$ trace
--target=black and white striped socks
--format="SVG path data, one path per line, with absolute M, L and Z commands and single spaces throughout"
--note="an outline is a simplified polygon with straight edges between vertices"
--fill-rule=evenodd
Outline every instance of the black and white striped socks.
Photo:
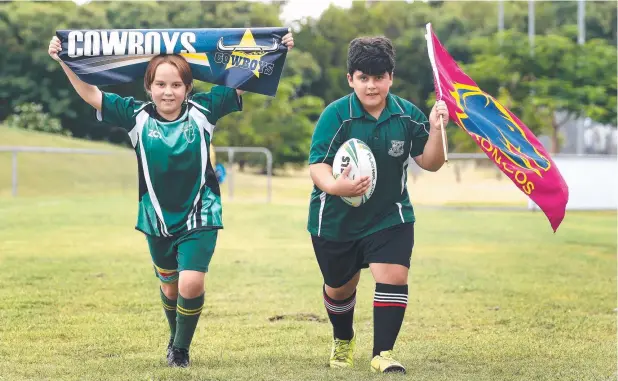
M 351 340 L 354 334 L 353 325 L 354 307 L 356 303 L 356 291 L 348 298 L 344 300 L 335 300 L 329 297 L 324 290 L 323 292 L 324 302 L 329 318 L 333 326 L 334 337 L 343 340 Z
M 393 285 L 377 283 L 374 296 L 374 341 L 373 356 L 379 355 L 381 351 L 385 351 L 393 349 L 395 342 L 400 330 L 404 317 L 408 301 L 408 285 Z

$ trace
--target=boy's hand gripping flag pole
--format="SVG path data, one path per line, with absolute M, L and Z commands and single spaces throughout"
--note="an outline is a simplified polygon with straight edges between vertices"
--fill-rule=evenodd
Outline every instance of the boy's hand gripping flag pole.
M 433 72 L 436 97 L 446 103 L 449 113 L 450 119 L 466 132 L 504 174 L 545 213 L 555 233 L 564 217 L 569 194 L 567 185 L 555 164 L 540 142 L 525 125 L 512 113 L 491 96 L 479 88 L 473 80 L 462 71 L 440 42 L 428 22 L 426 26 L 427 49 Z
M 427 24 L 427 33 L 425 37 L 427 41 L 427 47 L 433 73 L 434 73 L 434 81 L 437 81 L 436 91 L 437 93 L 437 100 L 442 100 L 442 93 L 441 88 L 439 85 L 439 78 L 436 74 L 437 71 L 433 51 L 433 46 L 431 38 L 430 29 L 430 24 Z M 447 149 L 446 134 L 443 121 L 443 117 L 440 115 L 441 134 L 442 138 L 444 158 L 446 163 L 448 163 Z

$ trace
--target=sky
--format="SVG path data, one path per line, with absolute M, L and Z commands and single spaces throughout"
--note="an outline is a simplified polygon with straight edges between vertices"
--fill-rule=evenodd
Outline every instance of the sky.
M 309 17 L 318 18 L 324 10 L 328 8 L 330 4 L 345 8 L 349 8 L 352 4 L 352 0 L 291 0 L 283 7 L 281 18 L 286 24 L 294 20 L 304 17 Z
M 328 8 L 331 3 L 337 6 L 347 8 L 351 6 L 353 0 L 289 0 L 288 4 L 284 7 L 281 15 L 284 22 L 287 24 L 294 20 L 304 17 L 312 17 L 316 18 L 320 16 L 322 12 Z M 84 4 L 90 2 L 90 0 L 72 0 L 78 4 Z M 256 0 L 260 2 L 265 0 Z

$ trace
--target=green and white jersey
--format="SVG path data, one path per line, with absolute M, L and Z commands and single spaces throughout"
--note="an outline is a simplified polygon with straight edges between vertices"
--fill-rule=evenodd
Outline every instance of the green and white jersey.
M 176 236 L 197 228 L 223 228 L 220 191 L 212 164 L 209 159 L 210 144 L 217 121 L 225 115 L 242 109 L 242 101 L 234 89 L 216 85 L 210 92 L 195 94 L 190 98 L 177 119 L 173 121 L 164 121 L 157 113 L 154 103 L 137 101 L 130 97 L 123 98 L 113 93 L 103 93 L 102 112 L 97 114 L 98 120 L 125 128 L 137 155 L 139 176 L 139 208 L 136 229 L 153 236 L 165 237 Z
M 358 207 L 352 207 L 343 202 L 340 197 L 329 195 L 314 185 L 310 201 L 308 224 L 308 230 L 311 234 L 333 241 L 353 241 L 398 224 L 415 222 L 414 212 L 407 190 L 407 169 L 410 159 L 422 154 L 428 138 L 429 124 L 425 115 L 412 103 L 393 94 L 388 95 L 386 105 L 378 120 L 365 111 L 356 95 L 352 93 L 328 105 L 320 116 L 313 134 L 309 157 L 309 164 L 324 163 L 332 166 L 335 155 L 342 144 L 352 138 L 359 139 L 369 146 L 376 160 L 378 176 L 374 193 L 366 203 Z

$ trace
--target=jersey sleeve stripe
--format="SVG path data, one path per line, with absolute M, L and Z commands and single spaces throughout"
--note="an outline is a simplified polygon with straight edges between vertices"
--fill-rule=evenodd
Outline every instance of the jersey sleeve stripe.
M 211 111 L 191 100 L 188 101 L 188 102 L 199 109 L 205 112 L 211 113 L 209 112 Z

